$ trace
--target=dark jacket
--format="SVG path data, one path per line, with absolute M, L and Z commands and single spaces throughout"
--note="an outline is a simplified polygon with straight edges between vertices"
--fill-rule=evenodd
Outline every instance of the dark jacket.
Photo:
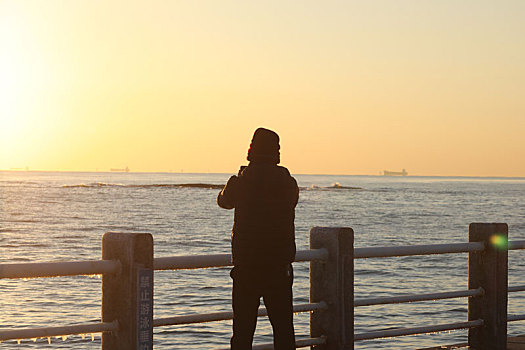
M 237 176 L 232 176 L 222 191 L 218 195 L 217 202 L 220 207 L 228 209 L 235 208 L 234 222 L 232 236 L 232 263 L 236 266 L 267 267 L 289 264 L 294 260 L 296 250 L 294 229 L 295 207 L 297 203 L 299 190 L 296 181 L 286 168 L 269 163 L 252 161 L 248 167 L 242 167 Z

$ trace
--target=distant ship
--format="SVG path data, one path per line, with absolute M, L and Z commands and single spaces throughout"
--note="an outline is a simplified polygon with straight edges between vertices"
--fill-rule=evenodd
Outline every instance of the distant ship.
M 404 168 L 401 172 L 393 171 L 384 170 L 383 175 L 386 176 L 407 176 L 408 174 L 406 170 Z
M 131 170 L 127 167 L 123 169 L 113 168 L 111 168 L 110 171 L 115 172 L 128 172 Z

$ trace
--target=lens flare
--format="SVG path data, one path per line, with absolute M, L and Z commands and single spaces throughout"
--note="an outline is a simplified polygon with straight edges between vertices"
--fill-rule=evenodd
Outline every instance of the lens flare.
M 497 234 L 490 236 L 490 242 L 495 248 L 499 249 L 504 250 L 508 249 L 508 238 L 503 235 Z

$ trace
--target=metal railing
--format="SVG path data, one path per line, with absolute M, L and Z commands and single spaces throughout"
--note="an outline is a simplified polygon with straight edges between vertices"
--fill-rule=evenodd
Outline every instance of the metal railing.
M 155 258 L 153 262 L 154 270 L 176 270 L 218 267 L 232 266 L 231 261 L 231 254 L 217 254 L 215 255 L 198 255 L 165 257 Z M 212 313 L 198 313 L 187 315 L 155 319 L 153 321 L 153 327 L 180 325 L 229 320 L 233 319 L 233 312 L 216 312 Z M 295 262 L 324 261 L 328 259 L 328 249 L 320 248 L 322 249 L 314 249 L 297 251 L 295 259 Z M 322 301 L 317 303 L 310 303 L 293 305 L 293 313 L 318 311 L 328 309 L 326 302 Z M 296 339 L 296 348 L 306 347 L 316 345 L 324 344 L 327 340 L 323 337 Z M 273 349 L 273 344 L 261 344 L 253 346 L 253 349 Z M 268 315 L 266 308 L 263 307 L 258 310 L 259 317 Z
M 80 275 L 98 275 L 108 273 L 117 273 L 121 270 L 121 265 L 119 261 L 107 260 L 89 260 L 85 261 L 65 262 L 32 263 L 0 264 L 0 279 L 40 278 L 47 277 L 73 276 Z M 23 339 L 48 338 L 52 337 L 105 332 L 118 331 L 118 320 L 110 322 L 105 322 L 89 323 L 56 327 L 43 327 L 20 329 L 0 330 L 0 341 Z
M 354 258 L 358 259 L 388 257 L 395 257 L 419 255 L 461 253 L 465 252 L 472 253 L 485 251 L 490 245 L 490 240 L 485 239 L 485 242 L 475 242 L 463 243 L 389 247 L 378 247 L 354 248 Z M 400 328 L 385 330 L 378 330 L 364 333 L 354 334 L 354 341 L 375 339 L 379 338 L 403 336 L 460 329 L 472 329 L 484 326 L 484 319 L 470 320 L 472 321 L 418 327 Z M 483 296 L 485 292 L 484 288 L 479 287 L 475 289 L 437 293 L 405 295 L 379 298 L 357 299 L 353 302 L 355 307 L 366 306 L 436 300 L 464 297 L 472 298 Z M 505 251 L 520 249 L 525 249 L 525 240 L 508 242 Z M 520 321 L 525 319 L 525 315 L 506 315 L 507 322 Z M 525 285 L 507 287 L 507 293 L 525 291 Z
M 452 253 L 473 252 L 485 250 L 485 245 L 481 242 L 471 242 L 469 243 L 435 244 L 431 245 L 414 245 L 410 246 L 378 247 L 354 248 L 354 259 L 386 257 L 395 257 L 419 255 L 441 254 Z
M 195 269 L 232 266 L 231 261 L 231 254 L 216 254 L 214 255 L 198 255 L 176 256 L 155 258 L 153 262 L 154 270 L 172 270 Z M 326 260 L 328 257 L 328 250 L 323 248 L 319 249 L 301 250 L 296 252 L 295 262 L 304 262 L 318 260 Z
M 118 274 L 122 269 L 121 261 L 116 260 L 87 260 L 89 261 L 0 264 L 0 279 L 38 278 L 83 275 Z M 119 330 L 118 321 L 91 323 L 57 327 L 43 327 L 20 329 L 0 330 L 0 342 L 10 340 L 47 338 L 51 337 L 106 332 L 115 332 Z M 217 254 L 215 255 L 201 255 L 162 257 L 153 259 L 153 270 L 180 270 L 231 266 L 231 254 Z M 217 313 L 194 314 L 155 319 L 153 321 L 153 327 L 157 327 L 229 320 L 233 319 L 233 312 L 215 312 Z M 295 262 L 321 261 L 328 259 L 328 249 L 299 250 L 296 254 Z M 317 303 L 310 303 L 293 305 L 293 312 L 298 313 L 325 310 L 329 307 L 322 301 Z M 326 343 L 326 337 L 297 339 L 296 348 L 318 345 Z M 268 349 L 272 344 L 262 344 L 252 347 L 256 349 Z M 266 308 L 259 308 L 258 316 L 268 316 Z
M 65 262 L 30 263 L 0 264 L 0 278 L 7 278 L 11 279 L 26 278 L 55 277 L 63 276 L 86 275 L 94 275 L 108 273 L 118 273 L 121 268 L 121 265 L 119 261 L 107 260 L 89 260 L 85 261 Z
M 90 323 L 57 327 L 46 327 L 22 329 L 16 329 L 0 331 L 0 341 L 9 340 L 28 339 L 47 338 L 59 336 L 64 336 L 80 334 L 84 334 L 117 331 L 118 329 L 118 321 L 103 323 L 105 322 L 94 323 Z
M 484 292 L 482 288 L 478 288 L 473 290 L 468 290 L 445 292 L 438 293 L 420 294 L 405 295 L 397 296 L 376 298 L 358 299 L 354 299 L 354 307 L 390 304 L 425 301 L 438 300 L 448 299 L 453 298 L 468 297 L 481 296 Z
M 189 324 L 211 322 L 229 320 L 233 319 L 233 312 L 226 311 L 228 312 L 202 313 L 198 313 L 186 315 L 155 319 L 153 323 L 153 327 Z M 324 310 L 328 309 L 328 305 L 324 302 L 320 302 L 318 303 L 309 303 L 293 305 L 293 312 L 297 313 Z M 262 307 L 258 311 L 258 315 L 259 317 L 268 315 L 266 308 Z
M 483 254 L 492 249 L 488 240 L 476 242 L 411 246 L 355 248 L 341 241 L 351 229 L 315 229 L 311 230 L 312 249 L 297 252 L 296 262 L 311 262 L 311 275 L 331 282 L 328 284 L 311 280 L 311 303 L 294 305 L 294 312 L 310 312 L 313 318 L 310 338 L 298 339 L 295 346 L 302 347 L 325 344 L 326 349 L 333 349 L 334 339 L 339 338 L 336 343 L 365 340 L 462 329 L 480 329 L 492 321 L 481 318 L 471 319 L 466 322 L 372 331 L 358 334 L 353 334 L 353 307 L 363 307 L 367 306 L 469 297 L 469 314 L 471 309 L 470 301 L 485 297 L 491 293 L 490 287 L 480 286 L 466 290 L 421 294 L 412 294 L 375 298 L 353 299 L 353 259 L 361 259 L 402 256 L 457 253 Z M 136 257 L 140 253 L 133 253 L 131 257 L 105 258 L 104 260 L 44 263 L 0 264 L 0 278 L 28 278 L 102 274 L 104 291 L 104 279 L 111 280 L 120 278 L 124 275 L 129 275 L 131 267 L 144 266 L 151 270 L 176 270 L 231 266 L 230 254 L 164 257 L 152 259 L 152 240 L 150 262 L 138 261 Z M 103 308 L 102 322 L 81 324 L 71 326 L 22 329 L 0 330 L 0 341 L 29 338 L 41 338 L 101 332 L 109 337 L 122 333 L 122 324 L 113 317 L 104 316 L 106 312 Z M 197 314 L 151 319 L 151 328 L 156 327 L 226 320 L 233 319 L 233 312 L 214 312 L 216 313 Z M 336 333 L 320 334 L 315 328 L 315 322 L 327 322 L 326 319 L 318 321 L 317 314 L 329 315 L 330 322 L 343 322 L 320 328 L 327 329 L 337 328 Z M 337 284 L 334 290 L 342 290 L 344 296 L 334 301 L 319 297 L 330 284 Z M 525 240 L 508 242 L 505 252 L 509 250 L 525 249 Z M 132 281 L 125 281 L 124 289 L 138 288 L 138 283 L 132 272 Z M 525 314 L 507 315 L 507 322 L 525 320 Z M 525 284 L 507 287 L 508 293 L 525 291 Z M 271 344 L 254 345 L 254 349 L 272 349 Z M 266 308 L 260 308 L 258 316 L 267 316 Z M 351 263 L 351 268 L 341 269 L 336 267 Z M 351 290 L 347 290 L 349 283 L 351 277 Z M 129 246 L 142 247 L 141 243 Z M 115 248 L 118 254 L 124 249 Z M 352 334 L 346 334 L 350 328 Z M 133 307 L 127 303 L 126 308 Z M 469 287 L 471 277 L 469 271 Z M 351 326 L 344 322 L 352 322 Z

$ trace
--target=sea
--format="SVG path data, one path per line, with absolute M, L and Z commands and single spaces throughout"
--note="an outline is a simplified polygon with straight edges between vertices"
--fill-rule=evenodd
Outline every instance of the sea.
M 156 257 L 184 255 L 229 253 L 233 211 L 219 208 L 216 203 L 217 194 L 232 174 L 146 173 L 108 173 L 0 171 L 0 263 L 55 262 L 100 259 L 102 235 L 109 231 L 152 233 Z M 355 247 L 459 243 L 468 241 L 468 224 L 474 222 L 503 222 L 508 224 L 510 240 L 525 240 L 525 178 L 426 177 L 410 176 L 396 177 L 378 176 L 306 175 L 296 174 L 300 189 L 300 199 L 296 209 L 296 243 L 299 250 L 309 249 L 309 230 L 314 226 L 351 227 L 355 231 Z M 0 280 L 0 329 L 70 325 L 99 321 L 101 317 L 101 276 L 85 276 Z M 438 255 L 366 259 L 355 260 L 355 299 L 396 295 L 467 290 L 467 253 Z M 155 272 L 154 318 L 231 310 L 231 281 L 228 268 Z M 467 321 L 467 298 L 355 308 L 355 333 L 378 330 Z M 154 349 L 215 349 L 228 347 L 231 334 L 231 321 L 154 328 Z M 466 342 L 467 330 L 355 342 L 357 349 L 413 349 Z M 101 334 L 88 334 L 46 339 L 27 339 L 1 342 L 0 349 L 100 349 Z M 309 303 L 308 263 L 295 263 L 294 303 Z M 525 285 L 525 250 L 509 251 L 509 285 Z M 272 329 L 267 317 L 259 318 L 254 344 L 272 342 Z M 509 294 L 508 314 L 525 314 L 525 291 Z M 309 313 L 294 315 L 296 338 L 309 337 Z M 509 335 L 525 334 L 525 321 L 508 323 Z

